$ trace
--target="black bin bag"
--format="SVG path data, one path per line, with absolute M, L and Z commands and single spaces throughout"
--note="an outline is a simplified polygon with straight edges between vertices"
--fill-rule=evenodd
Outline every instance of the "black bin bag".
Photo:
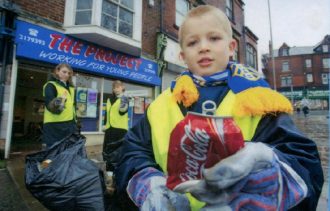
M 32 154 L 26 156 L 25 179 L 25 183 L 27 188 L 32 194 L 36 198 L 47 208 L 50 210 L 94 210 L 101 211 L 105 209 L 104 204 L 104 195 L 105 185 L 102 171 L 91 161 L 87 157 L 86 151 L 84 146 L 85 142 L 85 137 L 80 135 L 72 135 L 67 137 L 61 141 L 55 144 L 49 149 Z M 42 169 L 40 166 L 42 161 L 47 159 L 51 160 L 51 163 L 46 167 Z

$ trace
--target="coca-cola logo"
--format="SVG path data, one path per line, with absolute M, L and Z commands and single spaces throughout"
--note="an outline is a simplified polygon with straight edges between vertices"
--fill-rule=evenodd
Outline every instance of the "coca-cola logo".
M 180 174 L 180 179 L 183 181 L 191 180 L 195 179 L 199 179 L 200 175 L 204 165 L 207 158 L 207 153 L 210 141 L 210 137 L 204 129 L 196 128 L 192 129 L 190 120 L 184 127 L 185 135 L 181 138 L 180 143 L 180 147 L 184 153 L 186 157 L 185 162 L 185 171 Z

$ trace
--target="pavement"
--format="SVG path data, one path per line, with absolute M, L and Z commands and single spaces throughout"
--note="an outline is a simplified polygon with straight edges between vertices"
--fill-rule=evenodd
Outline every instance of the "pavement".
M 0 200 L 1 198 L 0 205 L 0 210 L 28 210 L 28 206 L 27 205 L 20 194 L 19 195 L 19 191 L 12 178 L 7 170 L 8 169 L 1 169 L 0 172 L 0 182 L 1 186 L 0 191 Z
M 24 172 L 25 158 L 26 154 L 31 153 L 31 151 L 27 152 L 19 152 L 11 153 L 10 158 L 7 162 L 7 168 L 0 171 L 0 211 L 11 211 L 22 210 L 41 211 L 48 210 L 33 197 L 25 187 L 24 178 Z M 329 148 L 328 138 L 328 115 L 327 111 L 311 111 L 310 115 L 306 118 L 301 114 L 294 114 L 293 119 L 298 128 L 309 137 L 313 139 L 317 143 L 319 150 L 328 149 L 324 151 L 320 151 L 320 156 L 326 160 L 322 163 L 325 173 L 325 181 L 317 209 L 316 211 L 324 211 L 328 210 L 328 203 L 329 179 L 327 175 L 328 174 L 327 170 L 328 166 L 327 164 L 329 156 L 328 152 Z M 88 157 L 95 160 L 102 161 L 101 151 L 102 153 L 102 145 L 98 145 L 96 146 L 90 146 L 86 147 Z

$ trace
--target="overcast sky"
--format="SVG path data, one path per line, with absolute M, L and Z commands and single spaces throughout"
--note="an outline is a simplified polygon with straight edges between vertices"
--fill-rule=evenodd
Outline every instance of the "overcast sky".
M 278 49 L 285 41 L 290 47 L 297 46 L 313 46 L 323 39 L 326 34 L 330 34 L 330 0 L 269 0 L 270 2 L 272 27 L 274 49 Z M 245 6 L 245 25 L 251 29 L 254 34 L 258 37 L 259 69 L 263 66 L 260 62 L 260 55 L 263 54 L 268 53 L 268 45 L 270 38 L 270 32 L 267 0 L 244 0 Z

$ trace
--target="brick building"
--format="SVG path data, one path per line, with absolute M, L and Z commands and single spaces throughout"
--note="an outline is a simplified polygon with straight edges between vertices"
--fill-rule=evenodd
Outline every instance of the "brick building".
M 321 41 L 314 46 L 296 47 L 297 46 L 291 47 L 284 42 L 279 49 L 272 51 L 274 52 L 276 88 L 290 99 L 295 104 L 305 97 L 311 102 L 311 108 L 318 109 L 325 109 L 328 107 L 329 93 L 329 82 L 330 60 L 329 47 L 330 49 L 330 35 L 326 35 Z M 270 83 L 273 88 L 274 86 L 273 70 L 271 58 L 268 53 L 262 56 L 262 61 L 265 68 L 263 70 L 266 78 Z
M 244 2 L 240 0 L 165 0 L 46 0 L 42 1 L 20 0 L 1 0 L 0 5 L 1 26 L 0 31 L 0 46 L 2 50 L 0 54 L 1 69 L 0 104 L 1 115 L 0 136 L 0 149 L 5 148 L 6 158 L 19 139 L 35 139 L 40 137 L 40 128 L 42 124 L 44 107 L 42 93 L 43 86 L 46 82 L 56 64 L 64 62 L 70 64 L 74 70 L 74 82 L 78 93 L 82 93 L 81 98 L 77 95 L 77 114 L 83 125 L 82 132 L 87 138 L 87 145 L 102 144 L 104 134 L 102 130 L 104 115 L 104 105 L 111 91 L 112 82 L 118 79 L 124 81 L 126 85 L 127 94 L 134 97 L 130 124 L 134 124 L 144 112 L 144 108 L 155 98 L 160 91 L 168 87 L 170 83 L 185 67 L 178 57 L 179 49 L 177 33 L 182 20 L 189 9 L 200 4 L 212 4 L 225 12 L 231 21 L 234 37 L 238 44 L 234 60 L 251 65 L 257 68 L 257 37 L 244 24 Z

